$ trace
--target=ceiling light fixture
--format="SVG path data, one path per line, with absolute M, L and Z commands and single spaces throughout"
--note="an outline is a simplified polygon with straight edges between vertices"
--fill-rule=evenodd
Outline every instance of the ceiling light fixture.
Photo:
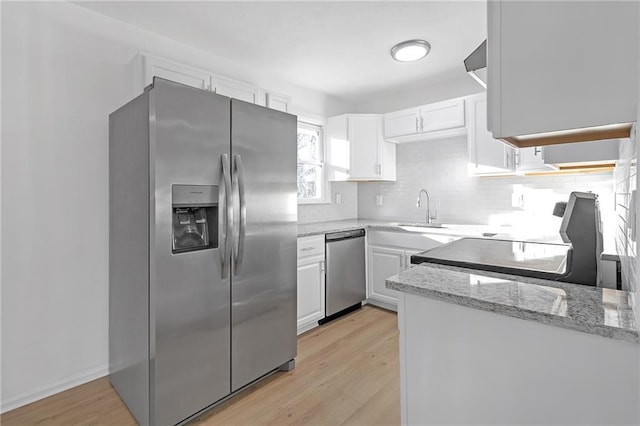
M 431 45 L 427 41 L 415 39 L 417 40 L 409 40 L 396 44 L 391 50 L 391 55 L 394 60 L 401 62 L 407 62 L 416 61 L 423 58 L 428 55 L 431 49 Z

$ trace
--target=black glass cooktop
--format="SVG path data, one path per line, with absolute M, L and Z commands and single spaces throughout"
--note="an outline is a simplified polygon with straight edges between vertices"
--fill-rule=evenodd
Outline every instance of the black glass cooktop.
M 475 269 L 540 278 L 555 279 L 567 274 L 570 262 L 571 244 L 561 244 L 476 238 L 463 238 L 452 242 L 412 256 L 411 263 L 417 264 L 426 262 L 471 268 Z

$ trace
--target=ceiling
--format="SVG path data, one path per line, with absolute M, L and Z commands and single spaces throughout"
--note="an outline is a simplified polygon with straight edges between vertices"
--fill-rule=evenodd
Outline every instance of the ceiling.
M 340 2 L 336 1 L 274 2 L 261 1 L 209 2 L 129 2 L 79 2 L 83 7 L 198 48 L 246 67 L 256 67 L 287 82 L 358 103 L 376 93 L 426 84 L 465 74 L 462 62 L 486 37 L 486 1 L 480 1 Z M 399 63 L 390 58 L 389 49 L 398 42 L 415 38 L 425 39 L 432 44 L 431 54 L 415 63 Z

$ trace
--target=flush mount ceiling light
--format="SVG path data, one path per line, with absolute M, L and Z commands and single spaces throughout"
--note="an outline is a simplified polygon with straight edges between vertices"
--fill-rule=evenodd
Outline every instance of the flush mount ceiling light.
M 401 62 L 409 62 L 421 59 L 428 55 L 431 49 L 431 44 L 424 40 L 419 40 L 410 40 L 399 43 L 391 49 L 391 55 L 394 60 Z

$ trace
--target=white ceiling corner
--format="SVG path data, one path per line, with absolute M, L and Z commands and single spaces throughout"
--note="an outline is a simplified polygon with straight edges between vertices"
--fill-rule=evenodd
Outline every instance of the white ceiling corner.
M 288 82 L 357 103 L 369 98 L 373 94 L 407 87 L 464 73 L 462 62 L 486 37 L 486 1 L 350 1 L 316 1 L 292 2 L 246 1 L 209 2 L 147 1 L 136 2 L 103 1 L 77 3 L 91 10 L 190 45 L 246 67 L 257 67 Z M 415 63 L 399 63 L 390 58 L 389 49 L 398 42 L 413 38 L 425 39 L 432 44 L 431 54 Z

